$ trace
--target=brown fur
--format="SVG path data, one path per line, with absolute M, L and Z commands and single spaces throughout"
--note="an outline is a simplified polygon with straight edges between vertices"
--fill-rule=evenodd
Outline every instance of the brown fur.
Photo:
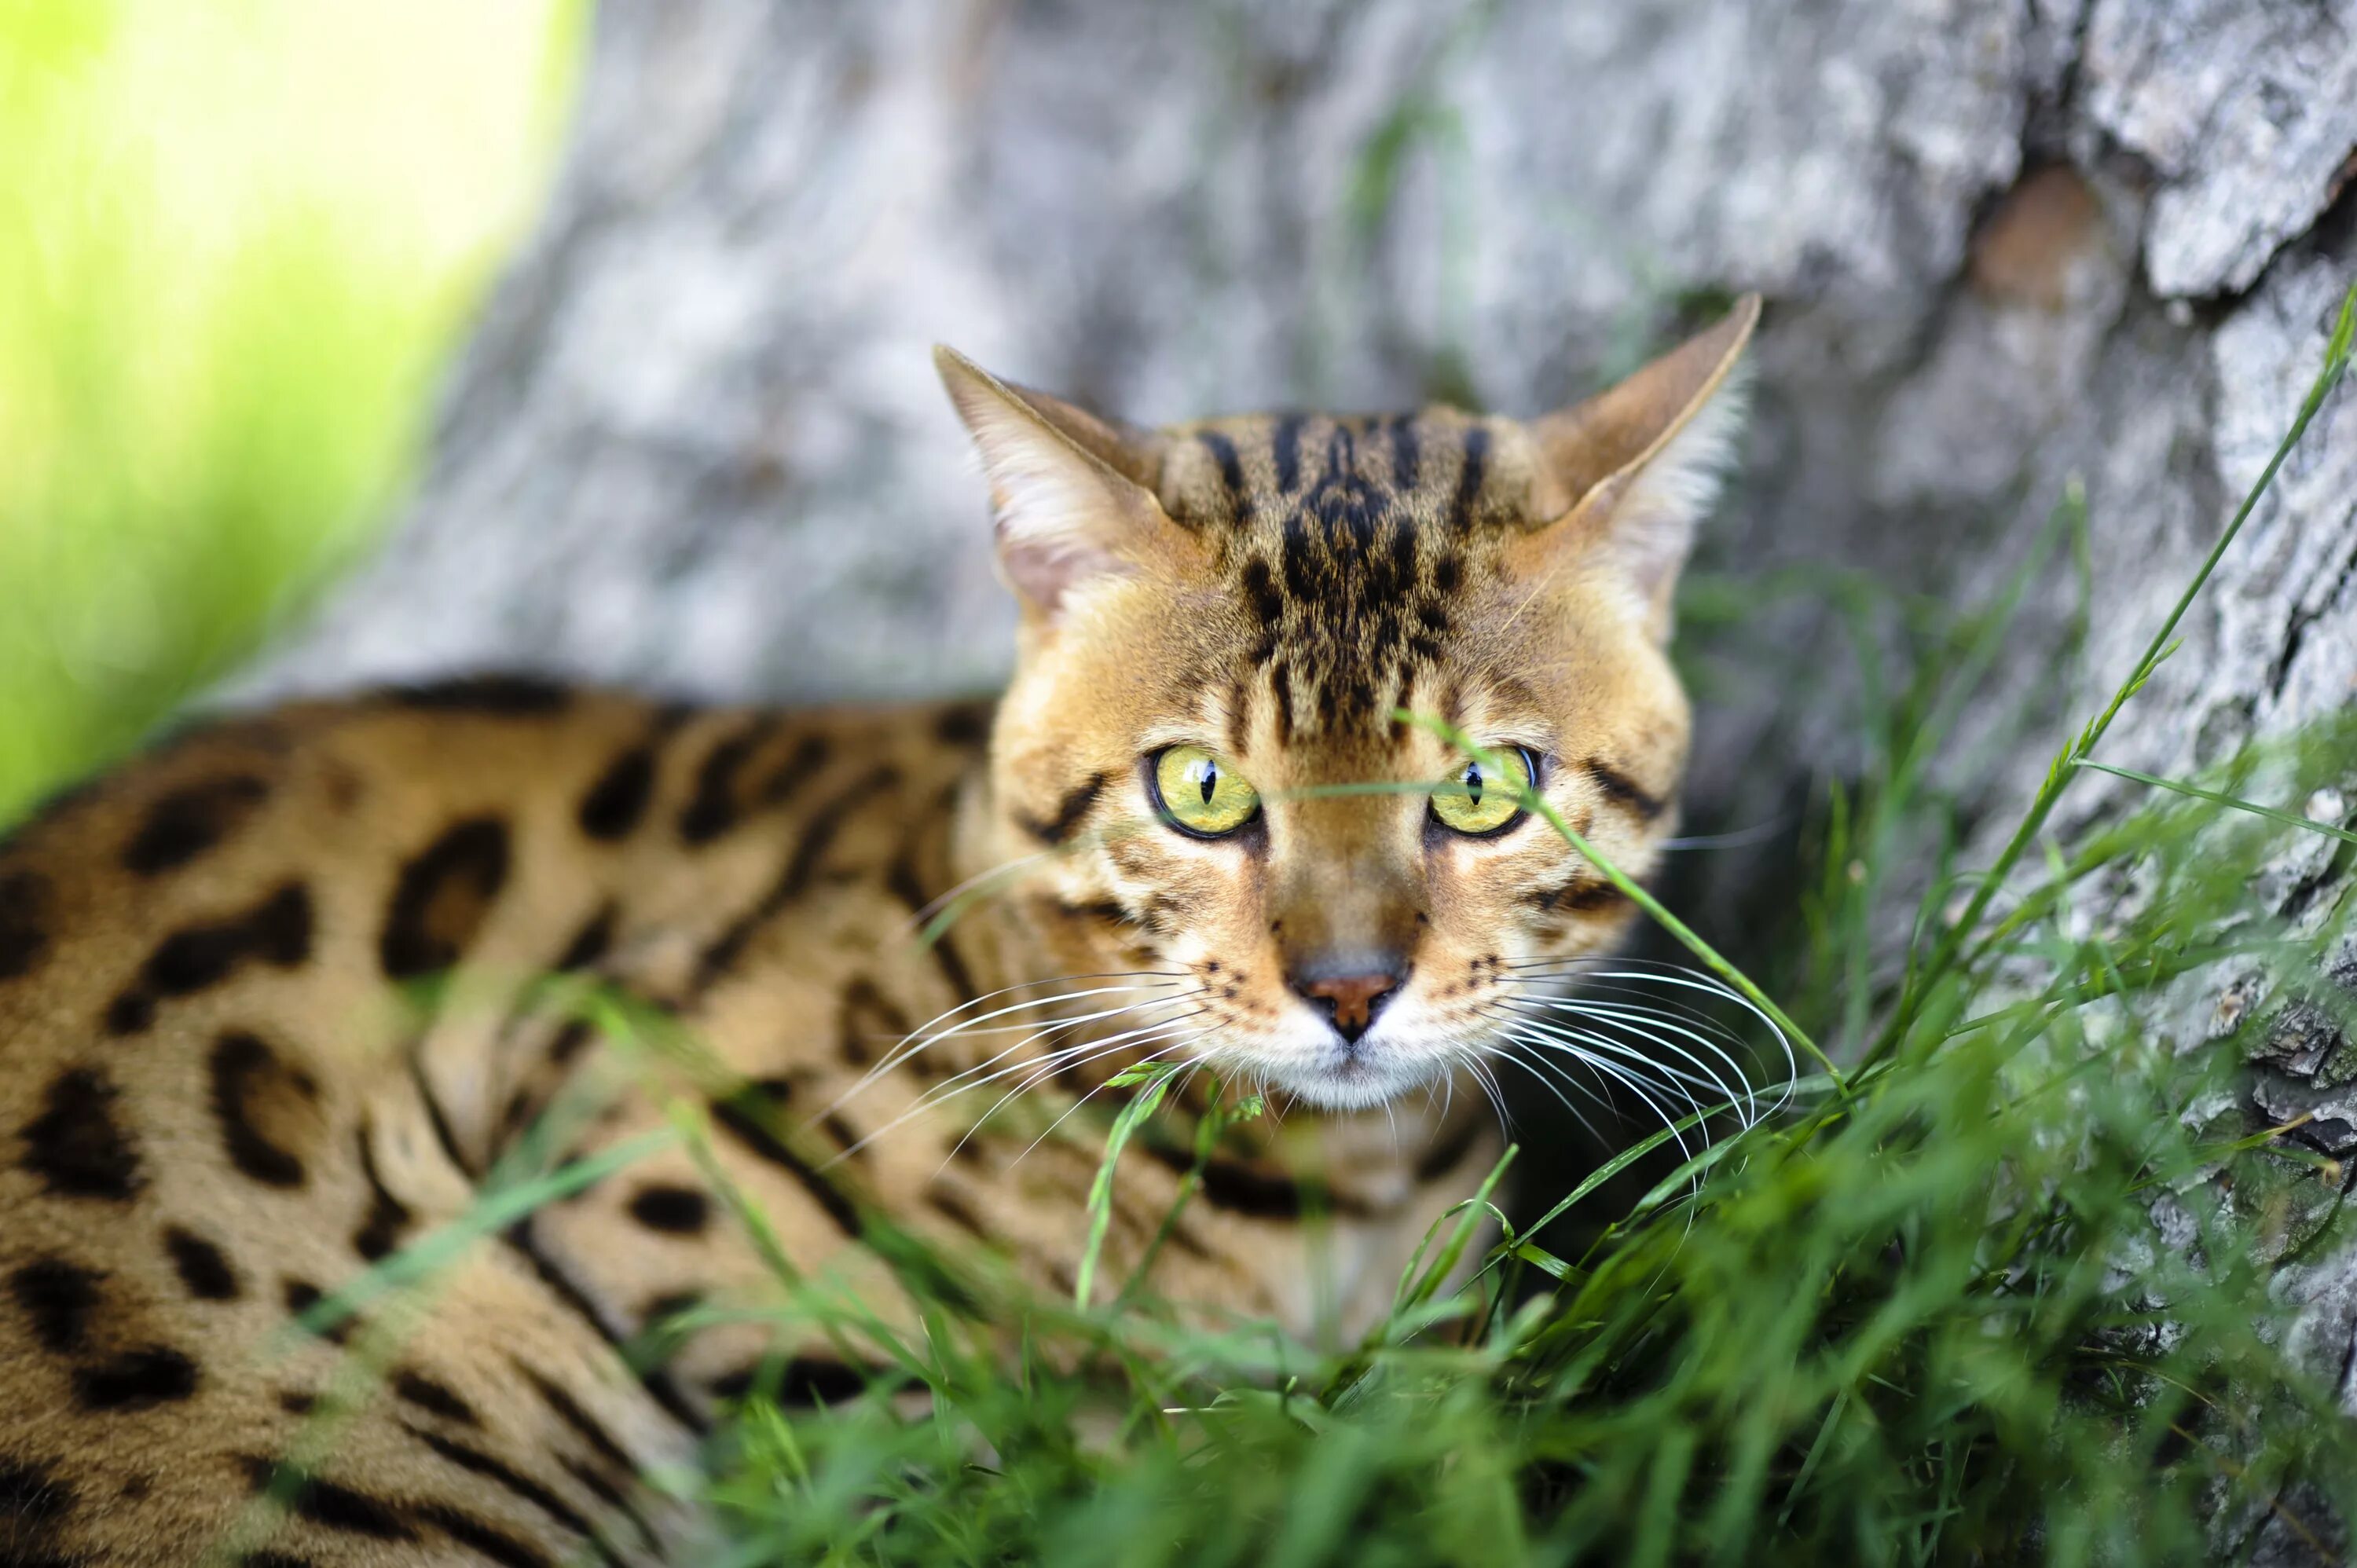
M 948 362 L 1000 500 L 1004 556 L 1028 607 L 1018 671 L 1002 704 L 793 714 L 676 709 L 520 681 L 474 682 L 290 708 L 195 733 L 56 808 L 0 851 L 0 1541 L 5 1563 L 175 1563 L 215 1549 L 253 1563 L 655 1562 L 694 1538 L 695 1521 L 632 1484 L 646 1465 L 681 1461 L 725 1401 L 768 1374 L 792 1402 L 855 1388 L 856 1345 L 714 1326 L 637 1378 L 615 1348 L 684 1304 L 757 1295 L 774 1276 L 687 1148 L 674 1143 L 468 1247 L 421 1297 L 388 1296 L 329 1322 L 320 1298 L 475 1208 L 518 1167 L 627 1150 L 679 1103 L 705 1107 L 718 1169 L 767 1219 L 788 1266 L 904 1319 L 899 1284 L 859 1238 L 870 1211 L 952 1248 L 988 1245 L 1044 1288 L 1071 1289 L 1093 1157 L 1085 1144 L 975 1123 L 1005 1087 L 931 1101 L 956 1072 L 1140 1026 L 1157 1032 L 1062 1071 L 1040 1093 L 1082 1094 L 1140 1057 L 1196 1059 L 1305 1103 L 1218 1160 L 1152 1272 L 1166 1296 L 1318 1330 L 1366 1322 L 1418 1237 L 1494 1156 L 1469 1093 L 1326 1114 L 1452 1083 L 1483 1045 L 1502 965 L 1607 944 L 1628 913 L 1582 861 L 1539 824 L 1474 841 L 1437 829 L 1420 793 L 1317 795 L 1327 784 L 1430 785 L 1457 762 L 1446 743 L 1393 714 L 1411 707 L 1541 757 L 1546 798 L 1626 870 L 1643 875 L 1668 829 L 1688 720 L 1664 657 L 1666 585 L 1633 530 L 1690 523 L 1693 503 L 1645 467 L 1717 390 L 1749 313 L 1587 435 L 1437 410 L 1404 419 L 1228 419 L 1142 436 Z M 1182 740 L 1215 749 L 1262 792 L 1262 818 L 1228 840 L 1190 840 L 1156 820 L 1144 759 Z M 1299 993 L 1304 973 L 1373 953 L 1406 977 L 1363 1040 L 1346 1046 Z M 1123 1167 L 1107 1273 L 1141 1256 L 1187 1163 L 1144 1145 Z M 649 1029 L 693 1041 L 702 1065 L 633 1048 L 576 1021 L 565 988 L 633 999 Z M 923 1027 L 1095 985 L 1136 987 L 1017 1014 L 1012 1034 Z M 1314 1250 L 1298 1221 L 1312 1181 L 1334 1221 Z M 1028 1041 L 1044 1024 L 1127 1003 L 1136 1011 Z M 959 917 L 931 943 L 917 932 L 953 896 Z M 355 1350 L 384 1377 L 338 1380 Z

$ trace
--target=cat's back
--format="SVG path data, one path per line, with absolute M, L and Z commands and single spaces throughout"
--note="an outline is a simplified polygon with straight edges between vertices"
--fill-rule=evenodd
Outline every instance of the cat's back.
M 587 1538 L 613 1561 L 653 1549 L 662 1521 L 612 1509 L 643 1467 L 684 1453 L 694 1412 L 663 1409 L 622 1372 L 608 1337 L 520 1246 L 477 1248 L 439 1283 L 434 1336 L 385 1343 L 385 1420 L 339 1428 L 332 1472 L 297 1485 L 280 1467 L 332 1403 L 340 1357 L 368 1316 L 318 1336 L 296 1328 L 320 1298 L 466 1208 L 518 1107 L 478 1068 L 444 1076 L 419 1040 L 440 1029 L 489 1037 L 535 979 L 597 967 L 659 931 L 678 948 L 648 972 L 682 988 L 719 983 L 752 918 L 801 903 L 891 901 L 881 867 L 924 856 L 986 725 L 971 707 L 808 714 L 691 708 L 531 681 L 499 678 L 302 703 L 198 728 L 52 806 L 0 845 L 0 1561 L 38 1563 L 187 1562 L 273 1488 L 296 1516 L 256 1563 L 401 1561 L 394 1547 L 524 1563 L 565 1561 Z M 435 993 L 454 968 L 485 989 L 478 1023 Z

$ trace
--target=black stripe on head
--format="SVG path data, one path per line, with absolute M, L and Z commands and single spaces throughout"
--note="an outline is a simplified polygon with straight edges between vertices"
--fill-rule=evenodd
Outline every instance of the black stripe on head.
M 1256 625 L 1256 638 L 1250 658 L 1254 665 L 1265 664 L 1275 654 L 1282 628 L 1286 601 L 1267 562 L 1257 555 L 1247 561 L 1241 576 L 1241 585 L 1251 614 Z
M 1394 487 L 1404 492 L 1413 490 L 1418 479 L 1421 463 L 1418 435 L 1414 415 L 1404 413 L 1394 417 L 1389 424 Z
M 1222 433 L 1207 430 L 1199 433 L 1199 441 L 1214 456 L 1237 522 L 1248 521 L 1253 513 L 1253 504 L 1238 451 L 1233 442 Z
M 1472 528 L 1474 510 L 1484 483 L 1490 433 L 1486 426 L 1473 424 L 1465 430 L 1462 439 L 1462 466 L 1458 485 L 1451 500 L 1448 525 L 1453 532 L 1463 533 Z
M 1667 802 L 1644 789 L 1623 773 L 1605 763 L 1590 758 L 1579 764 L 1607 800 L 1631 810 L 1641 821 L 1651 822 L 1660 817 L 1666 809 Z
M 1296 489 L 1299 479 L 1299 449 L 1305 417 L 1297 413 L 1286 413 L 1276 422 L 1272 437 L 1276 485 L 1280 492 L 1289 493 Z
M 1101 796 L 1109 780 L 1106 773 L 1099 771 L 1092 773 L 1060 800 L 1052 817 L 1043 820 L 1022 813 L 1017 817 L 1025 830 L 1046 844 L 1060 845 L 1069 838 Z

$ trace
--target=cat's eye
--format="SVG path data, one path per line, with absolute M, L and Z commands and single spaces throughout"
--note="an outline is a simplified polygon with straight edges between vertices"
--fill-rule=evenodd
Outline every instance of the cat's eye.
M 1214 753 L 1199 746 L 1180 745 L 1168 747 L 1153 757 L 1149 772 L 1157 809 L 1164 819 L 1187 833 L 1203 837 L 1220 837 L 1243 827 L 1259 814 L 1259 793 Z
M 1506 765 L 1503 776 L 1478 761 L 1467 759 L 1457 772 L 1435 787 L 1430 800 L 1431 814 L 1443 826 L 1464 835 L 1491 835 L 1504 831 L 1523 816 L 1522 794 L 1535 784 L 1537 773 L 1533 756 L 1523 747 L 1503 747 L 1494 752 L 1495 759 Z

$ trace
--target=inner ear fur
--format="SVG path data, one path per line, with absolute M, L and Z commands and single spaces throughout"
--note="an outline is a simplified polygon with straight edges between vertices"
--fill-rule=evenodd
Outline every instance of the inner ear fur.
M 1541 521 L 1530 545 L 1552 568 L 1569 552 L 1598 552 L 1641 597 L 1657 637 L 1667 637 L 1670 596 L 1699 518 L 1714 499 L 1742 415 L 1742 387 L 1737 366 L 1760 317 L 1760 296 L 1747 294 L 1724 317 L 1598 395 L 1524 424 L 1540 461 L 1531 510 Z
M 1537 510 L 1550 521 L 1604 509 L 1683 432 L 1692 424 L 1731 378 L 1758 322 L 1762 304 L 1758 294 L 1742 295 L 1726 317 L 1598 395 L 1526 423 L 1540 453 L 1552 492 Z
M 1130 575 L 1153 564 L 1174 547 L 1178 532 L 1153 495 L 1164 452 L 1161 437 L 1101 417 L 1044 392 L 1001 381 L 955 351 L 937 345 L 934 358 L 945 387 L 974 438 L 991 486 L 1000 569 L 1029 611 L 1053 621 L 1073 592 L 1100 577 Z

